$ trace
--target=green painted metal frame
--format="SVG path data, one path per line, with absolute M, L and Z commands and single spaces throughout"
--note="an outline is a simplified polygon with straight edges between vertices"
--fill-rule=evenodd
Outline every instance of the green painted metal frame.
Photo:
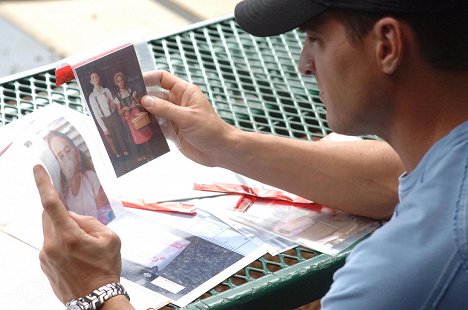
M 336 257 L 332 257 L 322 254 L 299 263 L 285 268 L 213 296 L 193 303 L 183 309 L 189 310 L 214 309 L 220 310 L 235 309 L 292 309 L 306 304 L 321 298 L 328 290 L 332 282 L 332 278 L 335 271 L 343 265 L 349 252 L 344 252 Z

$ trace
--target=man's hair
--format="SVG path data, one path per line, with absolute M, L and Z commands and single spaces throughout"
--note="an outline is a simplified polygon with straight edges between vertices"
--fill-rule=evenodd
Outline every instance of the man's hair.
M 90 78 L 92 74 L 98 74 L 96 75 L 100 76 L 100 74 L 97 69 L 93 69 L 89 72 L 89 76 Z
M 345 26 L 348 37 L 352 43 L 359 44 L 365 36 L 369 33 L 376 22 L 383 17 L 388 16 L 393 17 L 407 23 L 413 30 L 417 39 L 423 56 L 425 60 L 436 68 L 444 71 L 461 72 L 468 71 L 468 20 L 465 9 L 462 9 L 458 12 L 439 12 L 432 14 L 387 14 L 348 10 L 331 10 L 327 13 L 335 17 Z

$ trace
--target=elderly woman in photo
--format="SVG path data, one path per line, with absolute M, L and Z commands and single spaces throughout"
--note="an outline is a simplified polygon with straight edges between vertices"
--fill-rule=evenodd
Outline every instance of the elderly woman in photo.
M 116 217 L 104 192 L 93 166 L 91 159 L 82 152 L 67 135 L 57 131 L 51 131 L 45 138 L 48 143 L 50 149 L 59 163 L 61 172 L 60 175 L 60 197 L 67 209 L 79 214 L 92 216 L 96 218 L 105 225 Z
M 136 92 L 127 86 L 125 75 L 121 72 L 119 72 L 114 75 L 114 82 L 117 87 L 117 91 L 115 95 L 115 99 L 120 115 L 124 118 L 128 125 L 133 141 L 136 146 L 136 150 L 138 155 L 138 161 L 141 161 L 145 159 L 145 153 L 149 150 L 145 150 L 145 146 L 152 137 L 153 136 L 153 132 L 150 126 L 151 122 L 149 118 L 147 120 L 146 125 L 140 126 L 136 120 L 142 116 L 149 117 L 148 115 L 140 105 L 136 97 Z M 146 113 L 146 115 L 141 115 Z

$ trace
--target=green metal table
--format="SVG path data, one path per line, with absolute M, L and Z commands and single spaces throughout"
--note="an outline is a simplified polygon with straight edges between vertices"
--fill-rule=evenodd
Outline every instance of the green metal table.
M 296 139 L 317 139 L 329 133 L 325 117 L 326 111 L 318 96 L 318 89 L 314 78 L 301 76 L 297 69 L 297 65 L 304 35 L 297 31 L 270 38 L 257 38 L 243 32 L 232 17 L 195 25 L 189 29 L 164 37 L 148 41 L 157 68 L 167 70 L 182 78 L 198 85 L 209 98 L 215 109 L 224 120 L 244 130 L 284 136 Z M 327 292 L 332 281 L 332 276 L 336 269 L 342 266 L 349 250 L 336 257 L 332 257 L 306 248 L 299 247 L 276 256 L 266 255 L 221 283 L 184 309 L 291 309 L 320 298 Z M 52 65 L 0 80 L 0 127 L 22 116 L 51 103 L 58 103 L 85 113 L 85 104 L 81 101 L 79 88 L 76 82 L 57 87 L 55 83 L 54 67 Z

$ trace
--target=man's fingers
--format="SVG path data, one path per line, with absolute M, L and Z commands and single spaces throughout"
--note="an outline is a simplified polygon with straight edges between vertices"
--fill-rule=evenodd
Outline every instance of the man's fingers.
M 114 232 L 106 226 L 93 217 L 87 216 L 83 216 L 70 212 L 70 216 L 87 235 L 88 236 L 94 237 L 97 245 L 99 244 L 104 247 L 104 250 L 114 252 L 112 251 L 120 252 L 121 242 L 119 236 Z
M 176 97 L 181 98 L 184 92 L 190 84 L 190 83 L 166 71 L 153 71 L 144 74 L 144 78 L 146 86 L 151 86 L 160 85 L 164 89 L 169 91 Z
M 160 84 L 160 79 L 162 72 L 163 71 L 152 71 L 148 72 L 144 72 L 143 74 L 143 78 L 146 86 L 148 87 L 155 86 L 159 86 Z
M 178 122 L 183 114 L 187 112 L 184 108 L 174 104 L 168 101 L 155 97 L 146 95 L 142 98 L 141 103 L 146 110 L 152 114 L 164 118 L 174 121 Z
M 53 223 L 51 223 L 50 219 L 47 213 L 48 212 L 43 211 L 42 216 L 42 226 L 43 230 L 44 242 L 46 242 L 46 240 L 49 240 L 54 238 L 54 230 Z
M 60 200 L 59 197 L 52 184 L 49 176 L 45 170 L 41 165 L 36 165 L 33 169 L 36 185 L 38 189 L 41 199 L 42 204 L 45 211 L 49 217 L 54 226 L 71 225 L 69 224 L 74 222 L 70 220 L 68 212 L 63 204 Z
M 70 212 L 69 215 L 83 231 L 90 235 L 96 236 L 97 234 L 104 233 L 105 233 L 111 230 L 110 229 L 95 218 L 90 216 L 85 216 L 77 214 L 73 212 Z

